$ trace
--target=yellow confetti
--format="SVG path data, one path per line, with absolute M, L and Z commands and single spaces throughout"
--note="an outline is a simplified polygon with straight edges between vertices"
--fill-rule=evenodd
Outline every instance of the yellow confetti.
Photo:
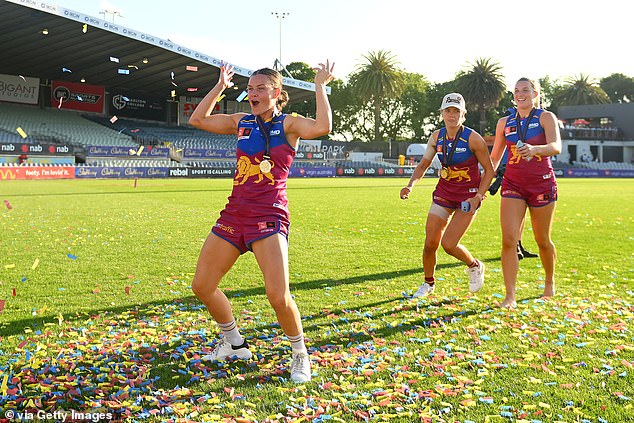
M 140 156 L 144 148 L 144 146 L 140 146 L 137 152 L 136 153 L 137 156 Z
M 17 127 L 16 130 L 20 136 L 24 139 L 28 138 L 26 133 L 21 127 Z
M 37 257 L 32 265 L 31 269 L 34 270 L 38 267 L 39 263 L 39 257 L 38 259 Z
M 225 98 L 225 96 L 227 95 L 223 94 L 218 98 L 217 102 L 218 102 Z
M 8 269 L 15 268 L 15 264 L 7 264 L 6 266 L 5 264 L 5 269 Z
M 84 24 L 82 30 L 83 33 L 86 33 L 87 31 L 87 24 Z
M 9 375 L 7 374 L 4 375 L 3 381 L 0 387 L 0 389 L 2 393 L 3 396 L 7 396 L 8 384 Z

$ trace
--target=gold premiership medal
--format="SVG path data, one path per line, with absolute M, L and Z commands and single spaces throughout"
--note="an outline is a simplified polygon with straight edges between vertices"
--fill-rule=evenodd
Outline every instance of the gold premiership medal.
M 262 173 L 268 173 L 271 171 L 272 167 L 272 165 L 270 161 L 268 160 L 262 160 L 264 161 L 260 162 L 259 166 Z
M 440 177 L 444 179 L 447 179 L 449 175 L 449 172 L 448 168 L 443 167 L 440 171 Z

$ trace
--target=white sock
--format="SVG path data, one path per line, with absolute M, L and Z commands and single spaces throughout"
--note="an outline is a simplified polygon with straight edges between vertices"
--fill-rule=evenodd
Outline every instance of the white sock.
M 291 344 L 293 354 L 294 353 L 307 353 L 307 347 L 306 349 L 303 333 L 298 334 L 300 335 L 292 336 L 287 336 Z
M 244 340 L 239 331 L 236 324 L 235 320 L 228 323 L 216 323 L 221 330 L 225 339 L 233 346 L 239 346 L 243 344 Z

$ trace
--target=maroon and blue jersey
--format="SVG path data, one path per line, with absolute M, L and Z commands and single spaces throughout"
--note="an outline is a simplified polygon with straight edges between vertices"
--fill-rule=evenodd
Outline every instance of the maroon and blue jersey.
M 448 139 L 446 133 L 446 128 L 442 127 L 438 134 L 436 144 L 436 150 L 439 161 L 447 168 L 447 178 L 440 177 L 433 195 L 434 202 L 444 207 L 455 208 L 455 204 L 465 200 L 474 196 L 478 189 L 480 184 L 480 173 L 478 165 L 479 163 L 473 152 L 469 149 L 469 138 L 473 130 L 464 126 L 458 140 Z M 443 149 L 447 154 L 448 161 L 446 163 Z M 455 149 L 453 154 L 450 152 Z
M 533 183 L 537 180 L 550 179 L 554 180 L 555 178 L 550 157 L 544 157 L 537 155 L 532 157 L 530 161 L 522 159 L 517 151 L 516 146 L 519 139 L 518 130 L 526 134 L 524 143 L 535 145 L 545 145 L 547 142 L 544 130 L 540 123 L 540 117 L 544 110 L 535 108 L 535 112 L 530 119 L 526 118 L 521 118 L 516 110 L 508 116 L 504 130 L 508 155 L 508 159 L 504 179 L 516 185 L 521 185 Z
M 284 124 L 285 114 L 274 116 L 272 120 L 263 123 L 263 129 L 269 131 L 270 141 L 270 161 L 272 166 L 269 172 L 263 172 L 260 167 L 265 151 L 266 140 L 262 133 L 255 116 L 251 114 L 242 118 L 239 123 L 237 135 L 238 139 L 236 157 L 237 162 L 233 183 L 233 189 L 225 209 L 230 212 L 245 217 L 252 217 L 276 215 L 288 216 L 286 184 L 291 164 L 297 151 L 288 143 L 284 130 Z

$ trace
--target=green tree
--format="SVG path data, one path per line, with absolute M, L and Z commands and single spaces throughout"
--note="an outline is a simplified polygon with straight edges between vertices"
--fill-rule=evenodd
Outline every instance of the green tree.
M 634 78 L 625 75 L 620 73 L 614 73 L 600 80 L 600 87 L 607 93 L 612 103 L 624 103 L 634 101 Z
M 568 78 L 562 88 L 555 93 L 552 104 L 553 107 L 572 105 L 600 104 L 610 102 L 609 98 L 605 91 L 598 85 L 598 83 L 589 76 L 581 73 L 577 78 Z
M 373 107 L 374 140 L 379 140 L 383 139 L 383 133 L 381 126 L 381 110 L 384 99 L 397 97 L 402 93 L 403 78 L 395 56 L 389 51 L 380 50 L 376 52 L 372 51 L 362 57 L 366 60 L 366 63 L 359 64 L 350 78 L 351 83 L 358 95 L 370 101 Z
M 315 70 L 313 69 L 307 64 L 303 62 L 292 62 L 286 66 L 286 69 L 294 79 L 309 82 L 313 82 L 316 74 Z M 314 97 L 311 97 L 304 100 L 298 100 L 291 98 L 290 99 L 286 109 L 304 116 L 314 117 L 316 106 Z M 332 84 L 331 86 L 331 93 L 332 91 Z
M 429 84 L 423 75 L 403 72 L 402 77 L 402 92 L 400 96 L 396 97 L 388 97 L 383 100 L 381 119 L 383 130 L 388 139 L 397 140 L 421 139 L 424 128 L 424 120 L 428 111 L 426 107 L 426 92 L 429 87 Z
M 479 112 L 480 116 L 479 128 L 482 135 L 484 135 L 487 125 L 487 111 L 496 108 L 506 91 L 506 86 L 504 81 L 504 77 L 501 73 L 501 66 L 489 58 L 478 58 L 469 70 L 460 72 L 457 77 L 457 84 L 460 93 L 464 96 L 467 103 L 467 109 L 473 109 Z
M 303 62 L 292 62 L 286 66 L 286 69 L 294 79 L 300 80 L 302 81 L 313 82 L 316 72 L 312 67 L 307 64 Z

